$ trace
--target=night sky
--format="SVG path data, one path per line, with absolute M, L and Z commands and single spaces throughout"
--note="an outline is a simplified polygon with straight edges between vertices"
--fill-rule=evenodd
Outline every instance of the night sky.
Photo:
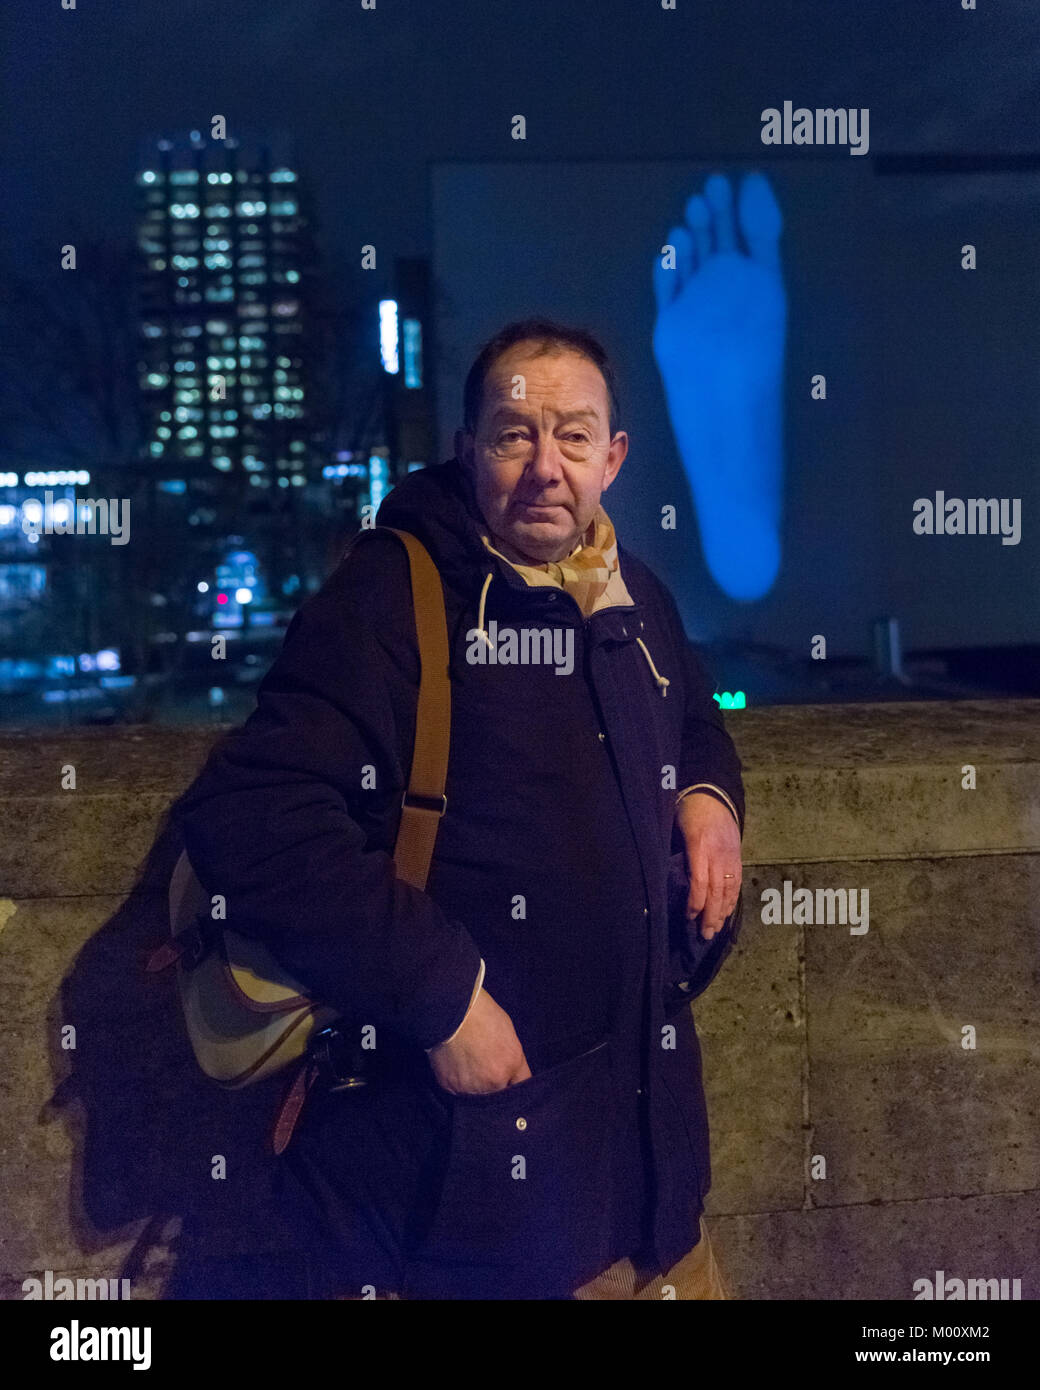
M 770 4 L 763 0 L 677 0 L 677 11 L 662 11 L 657 0 L 526 0 L 522 5 L 466 0 L 380 0 L 374 13 L 351 0 L 80 0 L 76 11 L 62 11 L 59 0 L 5 0 L 3 54 L 4 244 L 15 243 L 17 256 L 65 241 L 70 219 L 92 236 L 123 238 L 132 233 L 133 177 L 144 138 L 207 129 L 211 114 L 224 114 L 232 134 L 289 140 L 317 195 L 321 238 L 332 265 L 355 275 L 359 245 L 370 240 L 391 256 L 429 253 L 427 166 L 433 160 L 633 159 L 745 154 L 757 150 L 760 110 L 790 97 L 796 104 L 871 107 L 871 153 L 951 151 L 1023 152 L 1037 149 L 1040 21 L 1034 0 L 979 0 L 978 12 L 963 12 L 959 0 L 801 0 Z M 509 119 L 519 111 L 528 118 L 526 145 L 509 139 Z

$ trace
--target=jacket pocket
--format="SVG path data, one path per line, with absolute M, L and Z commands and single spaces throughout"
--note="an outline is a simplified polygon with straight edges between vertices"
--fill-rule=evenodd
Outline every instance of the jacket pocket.
M 524 1264 L 541 1271 L 543 1279 L 566 1289 L 571 1278 L 578 1280 L 609 1251 L 612 1187 L 611 1157 L 615 1112 L 610 1040 L 502 1090 L 482 1095 L 453 1095 L 439 1090 L 451 1106 L 450 1149 L 439 1202 L 418 1258 L 427 1262 L 498 1266 Z

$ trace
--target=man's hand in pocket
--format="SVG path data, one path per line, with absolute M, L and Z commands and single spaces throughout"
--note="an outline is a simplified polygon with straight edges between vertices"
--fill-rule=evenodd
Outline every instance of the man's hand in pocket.
M 527 1079 L 532 1075 L 511 1018 L 482 988 L 463 1025 L 452 1039 L 432 1049 L 428 1055 L 437 1082 L 443 1089 L 456 1094 L 479 1094 L 495 1092 Z

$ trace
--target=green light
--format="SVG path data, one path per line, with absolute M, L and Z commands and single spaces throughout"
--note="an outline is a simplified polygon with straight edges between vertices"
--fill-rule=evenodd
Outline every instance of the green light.
M 713 699 L 717 701 L 721 709 L 741 709 L 746 708 L 746 698 L 744 692 L 738 691 L 734 693 L 725 692 L 713 695 Z

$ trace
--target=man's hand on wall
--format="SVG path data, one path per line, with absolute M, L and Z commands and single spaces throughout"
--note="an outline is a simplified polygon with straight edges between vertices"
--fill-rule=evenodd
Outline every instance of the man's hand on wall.
M 494 1092 L 526 1079 L 532 1075 L 511 1018 L 482 988 L 463 1025 L 451 1040 L 432 1049 L 428 1055 L 437 1082 L 443 1089 L 456 1094 L 474 1094 Z
M 704 940 L 711 940 L 735 908 L 740 893 L 742 872 L 740 831 L 731 813 L 719 800 L 709 794 L 694 792 L 682 798 L 676 809 L 676 819 L 684 839 L 686 861 L 690 879 L 687 915 L 692 919 L 702 913 L 700 932 Z

